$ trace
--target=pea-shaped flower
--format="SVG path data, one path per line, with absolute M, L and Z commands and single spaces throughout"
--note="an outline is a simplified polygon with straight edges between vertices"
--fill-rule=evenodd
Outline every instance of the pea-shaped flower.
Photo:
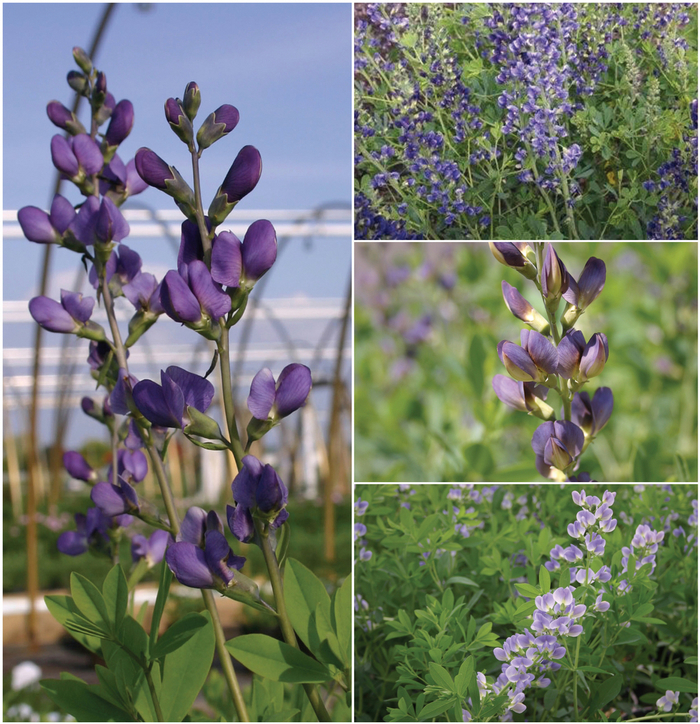
M 550 326 L 548 321 L 536 310 L 529 303 L 516 289 L 505 281 L 502 281 L 502 290 L 505 303 L 508 308 L 515 317 L 525 322 L 537 331 L 545 335 L 549 333 Z
M 608 343 L 606 335 L 602 333 L 595 333 L 586 344 L 582 333 L 578 330 L 569 330 L 562 339 L 558 347 L 558 374 L 567 379 L 572 379 L 580 383 L 585 382 L 601 373 L 608 358 Z
M 582 450 L 584 442 L 584 433 L 574 422 L 564 421 L 546 422 L 539 426 L 532 437 L 532 447 L 536 455 L 536 466 L 539 472 L 545 477 L 551 477 L 551 467 L 563 471 L 575 463 Z
M 131 549 L 132 559 L 135 563 L 144 559 L 149 569 L 161 562 L 168 546 L 173 542 L 171 536 L 167 531 L 159 529 L 153 532 L 149 538 L 139 534 L 133 536 L 131 544 Z
M 25 237 L 30 241 L 43 244 L 52 243 L 61 244 L 63 236 L 76 217 L 76 213 L 72 204 L 60 194 L 55 194 L 49 214 L 41 209 L 31 206 L 24 207 L 18 211 L 17 217 Z
M 552 419 L 555 415 L 554 410 L 544 402 L 549 391 L 546 387 L 530 382 L 517 381 L 500 374 L 495 376 L 492 381 L 492 386 L 499 399 L 513 409 L 530 413 L 545 420 Z
M 58 550 L 67 555 L 76 556 L 85 553 L 91 545 L 102 545 L 108 541 L 108 530 L 111 525 L 111 519 L 103 514 L 101 510 L 95 507 L 87 510 L 85 515 L 81 513 L 75 514 L 76 531 L 66 531 L 59 536 L 57 543 Z
M 82 133 L 68 139 L 60 135 L 53 136 L 51 143 L 51 153 L 54 166 L 66 177 L 79 184 L 85 181 L 86 177 L 99 173 L 104 163 L 103 155 L 98 145 L 89 135 Z
M 92 488 L 90 497 L 95 505 L 102 511 L 104 515 L 112 517 L 127 514 L 138 513 L 140 510 L 140 505 L 136 491 L 124 478 L 120 476 L 116 485 L 108 482 L 99 482 Z
M 190 325 L 199 330 L 203 325 L 208 329 L 212 320 L 217 320 L 227 314 L 231 308 L 231 298 L 223 292 L 213 280 L 211 273 L 203 261 L 195 260 L 182 266 L 180 271 L 171 270 L 166 273 L 161 286 L 160 301 L 166 314 L 176 321 Z
M 242 542 L 249 542 L 255 537 L 254 517 L 269 523 L 272 529 L 278 528 L 289 517 L 286 508 L 288 497 L 287 488 L 271 465 L 266 465 L 250 454 L 243 458 L 243 466 L 232 483 L 232 492 L 236 507 L 227 505 L 227 518 L 229 527 L 234 536 Z
M 577 283 L 569 273 L 568 279 L 568 288 L 563 295 L 566 301 L 573 305 L 581 312 L 585 310 L 599 295 L 602 291 L 604 287 L 606 279 L 606 267 L 603 261 L 594 257 L 590 257 L 587 261 Z
M 502 264 L 516 270 L 528 279 L 534 279 L 537 275 L 537 270 L 533 263 L 529 260 L 527 255 L 531 250 L 527 242 L 489 242 L 489 246 L 494 257 Z
M 613 393 L 609 387 L 601 387 L 596 390 L 591 401 L 588 392 L 576 392 L 572 401 L 571 410 L 572 421 L 582 429 L 587 437 L 595 437 L 603 428 L 609 420 L 613 410 Z
M 238 202 L 253 190 L 259 181 L 262 171 L 262 160 L 259 152 L 255 147 L 248 145 L 241 149 L 228 172 L 208 210 L 208 215 L 214 225 L 221 224 Z
M 497 347 L 498 355 L 510 375 L 516 380 L 526 382 L 543 382 L 548 375 L 556 372 L 558 365 L 558 355 L 557 350 L 548 339 L 538 332 L 531 330 L 521 330 L 521 347 L 508 341 L 501 341 Z
M 290 364 L 283 369 L 276 383 L 272 372 L 267 368 L 260 370 L 253 379 L 247 403 L 249 409 L 255 418 L 259 420 L 278 420 L 287 416 L 303 406 L 306 402 L 312 386 L 311 370 L 306 366 L 301 364 Z
M 101 202 L 94 196 L 90 196 L 82 205 L 75 219 L 71 225 L 70 229 L 78 240 L 85 245 L 94 245 L 107 244 L 120 241 L 130 233 L 130 228 L 119 209 L 110 198 L 104 197 Z
M 90 320 L 95 300 L 91 298 L 86 298 L 80 293 L 61 290 L 61 303 L 43 295 L 31 299 L 28 306 L 31 315 L 38 324 L 48 331 L 67 334 L 74 333 L 81 337 L 101 341 L 105 339 L 104 329 Z
M 188 408 L 192 407 L 203 414 L 210 405 L 214 395 L 214 386 L 204 378 L 175 366 L 171 366 L 161 373 L 161 386 L 150 380 L 142 380 L 133 386 L 133 399 L 138 409 L 151 423 L 162 427 L 183 429 L 190 422 Z

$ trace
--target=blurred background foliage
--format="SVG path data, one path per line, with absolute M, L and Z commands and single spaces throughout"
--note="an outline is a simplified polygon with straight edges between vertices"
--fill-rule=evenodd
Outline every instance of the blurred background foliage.
M 490 379 L 504 370 L 495 350 L 498 341 L 506 339 L 517 342 L 523 325 L 507 310 L 501 294 L 501 279 L 515 286 L 542 314 L 545 310 L 533 284 L 495 260 L 486 243 L 374 243 L 356 243 L 355 344 L 355 480 L 359 482 L 485 481 L 514 482 L 540 481 L 529 441 L 541 420 L 507 408 L 494 394 Z M 605 289 L 576 325 L 588 337 L 599 330 L 609 337 L 610 357 L 602 374 L 583 387 L 591 394 L 601 385 L 613 389 L 615 405 L 611 421 L 582 457 L 580 471 L 588 471 L 594 480 L 613 482 L 697 481 L 697 243 L 581 242 L 556 244 L 556 251 L 576 279 L 590 255 L 603 259 L 608 269 Z M 557 409 L 558 396 L 551 392 L 548 401 Z

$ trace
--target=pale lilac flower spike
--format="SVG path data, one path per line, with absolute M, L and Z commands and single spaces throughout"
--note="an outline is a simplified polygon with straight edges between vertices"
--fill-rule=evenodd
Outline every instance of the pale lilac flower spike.
M 674 692 L 670 690 L 667 690 L 665 695 L 659 698 L 656 703 L 659 708 L 666 712 L 670 712 L 674 705 L 679 703 L 679 692 Z

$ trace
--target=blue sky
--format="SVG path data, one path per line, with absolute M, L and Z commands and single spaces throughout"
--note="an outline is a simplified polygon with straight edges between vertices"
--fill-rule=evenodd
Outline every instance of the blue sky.
M 186 148 L 165 123 L 163 105 L 166 98 L 181 96 L 187 81 L 196 80 L 203 94 L 198 122 L 224 102 L 237 106 L 241 120 L 234 132 L 214 145 L 202 158 L 202 187 L 205 200 L 211 199 L 239 149 L 248 143 L 258 147 L 263 157 L 263 175 L 257 188 L 238 208 L 306 209 L 330 202 L 351 204 L 351 47 L 352 27 L 349 3 L 311 4 L 282 3 L 154 4 L 146 12 L 131 4 L 117 5 L 94 64 L 107 74 L 108 88 L 118 100 L 129 97 L 135 108 L 135 126 L 119 153 L 127 161 L 141 145 L 152 148 L 188 178 L 191 170 Z M 4 4 L 4 209 L 16 209 L 28 204 L 47 207 L 54 176 L 49 151 L 50 138 L 58 131 L 49 121 L 44 108 L 51 98 L 70 106 L 73 97 L 64 77 L 74 67 L 71 51 L 74 45 L 87 47 L 104 5 L 96 4 Z M 269 296 L 336 296 L 342 293 L 350 268 L 350 240 L 328 239 L 308 250 L 298 239 L 298 252 L 286 254 L 284 273 L 277 269 L 268 289 Z M 25 298 L 34 292 L 41 248 L 18 240 L 6 240 L 4 258 L 5 299 Z M 156 208 L 175 208 L 171 199 L 151 188 L 133 201 Z M 62 251 L 54 256 L 54 269 L 58 274 L 74 267 L 76 257 Z M 139 249 L 147 265 L 150 257 L 162 263 L 163 251 L 154 241 L 147 250 Z M 66 184 L 66 195 L 77 203 L 79 198 Z

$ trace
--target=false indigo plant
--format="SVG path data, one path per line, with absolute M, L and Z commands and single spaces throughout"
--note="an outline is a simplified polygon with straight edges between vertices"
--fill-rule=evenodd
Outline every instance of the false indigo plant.
M 683 534 L 670 535 L 672 525 L 687 518 L 689 526 L 697 526 L 697 485 L 586 487 L 555 485 L 460 485 L 413 485 L 410 507 L 405 507 L 405 493 L 395 485 L 356 485 L 357 506 L 363 506 L 361 538 L 374 549 L 372 558 L 356 565 L 355 615 L 356 659 L 356 718 L 363 721 L 678 721 L 697 718 L 697 657 L 697 554 L 692 546 L 683 546 Z M 667 648 L 669 631 L 676 630 L 677 652 Z
M 597 388 L 592 399 L 587 391 L 578 391 L 588 381 L 602 372 L 609 355 L 607 336 L 598 332 L 587 340 L 573 325 L 603 290 L 606 272 L 605 263 L 593 256 L 588 260 L 578 280 L 572 277 L 551 244 L 518 242 L 514 243 L 489 242 L 497 261 L 519 272 L 534 283 L 541 295 L 547 318 L 535 310 L 514 287 L 503 281 L 502 287 L 505 304 L 514 316 L 529 325 L 530 329 L 521 331 L 521 345 L 504 340 L 498 344 L 498 354 L 509 376 L 497 374 L 491 383 L 496 394 L 507 406 L 544 420 L 534 433 L 532 440 L 536 469 L 545 477 L 554 480 L 591 480 L 587 473 L 571 478 L 579 467 L 581 455 L 609 420 L 613 407 L 613 393 L 608 387 Z M 562 399 L 561 419 L 557 419 L 556 410 L 545 401 L 552 390 Z M 556 318 L 562 298 L 566 303 L 560 318 Z
M 128 100 L 114 101 L 105 76 L 78 47 L 73 53 L 80 70 L 68 74 L 69 85 L 90 102 L 90 122 L 85 126 L 56 100 L 47 105 L 49 119 L 68 134 L 54 136 L 50 145 L 54 165 L 86 198 L 74 207 L 64 196 L 56 194 L 49 213 L 35 207 L 23 207 L 17 216 L 28 241 L 52 243 L 79 254 L 109 322 L 108 331 L 91 320 L 96 299 L 62 290 L 60 302 L 41 296 L 30 301 L 32 317 L 47 330 L 89 340 L 88 365 L 104 396 L 82 399 L 82 410 L 107 428 L 113 446 L 109 470 L 94 469 L 77 451 L 67 451 L 63 463 L 71 476 L 88 484 L 93 507 L 75 516 L 76 529 L 60 535 L 58 549 L 71 557 L 90 551 L 110 556 L 115 561 L 101 588 L 76 572 L 71 575 L 71 596 L 46 596 L 49 611 L 84 645 L 106 661 L 96 668 L 100 684 L 89 685 L 71 675 L 41 683 L 51 699 L 79 719 L 101 721 L 183 721 L 207 678 L 216 648 L 238 721 L 288 719 L 296 715 L 330 721 L 327 704 L 345 705 L 335 697 L 323 698 L 317 684 L 349 685 L 350 615 L 350 580 L 330 598 L 322 583 L 298 561 L 287 557 L 290 531 L 287 488 L 273 467 L 248 454 L 251 444 L 305 404 L 311 390 L 311 370 L 299 364 L 288 365 L 276 381 L 267 368 L 255 375 L 247 404 L 254 416 L 245 439 L 239 432 L 230 376 L 229 329 L 242 318 L 251 289 L 276 261 L 276 230 L 268 220 L 254 221 L 242 240 L 220 227 L 239 201 L 256 187 L 263 167 L 259 151 L 250 145 L 240 150 L 205 214 L 198 168 L 203 152 L 236 128 L 239 110 L 226 104 L 209 115 L 195 134 L 193 125 L 202 99 L 197 83 L 188 83 L 182 99 L 169 98 L 165 103 L 166 122 L 186 146 L 192 161 L 192 187 L 176 168 L 145 147 L 126 165 L 116 152 L 134 126 L 134 108 Z M 165 465 L 166 448 L 178 429 L 194 444 L 210 450 L 231 451 L 239 471 L 232 485 L 233 501 L 225 518 L 234 539 L 261 547 L 275 600 L 269 603 L 261 597 L 258 584 L 240 571 L 247 560 L 232 550 L 219 512 L 191 506 L 182 520 Z M 137 379 L 129 371 L 129 351 L 164 313 L 211 342 L 215 350 L 211 373 L 218 360 L 225 411 L 225 432 L 209 414 L 215 387 L 204 377 L 172 364 L 161 372 L 159 381 Z M 185 217 L 176 268 L 160 281 L 142 269 L 139 254 L 122 243 L 130 231 L 119 207 L 149 185 L 171 196 Z M 275 616 L 285 641 L 258 634 L 225 640 L 213 591 Z M 183 585 L 200 590 L 207 612 L 188 614 L 159 637 L 159 627 L 173 576 Z M 133 607 L 134 587 L 148 570 L 164 561 L 149 635 L 143 628 L 144 607 L 136 616 Z M 233 666 L 232 655 L 259 676 L 269 701 L 242 694 Z M 119 557 L 120 542 L 127 540 L 136 518 L 155 529 L 148 537 L 139 531 L 130 537 L 132 567 L 127 578 Z M 303 685 L 307 701 L 291 712 L 285 710 L 282 680 Z M 125 337 L 117 322 L 113 300 L 121 295 L 135 308 Z M 138 489 L 149 468 L 159 483 L 160 500 L 147 500 Z M 300 652 L 297 636 L 307 645 L 310 654 Z

